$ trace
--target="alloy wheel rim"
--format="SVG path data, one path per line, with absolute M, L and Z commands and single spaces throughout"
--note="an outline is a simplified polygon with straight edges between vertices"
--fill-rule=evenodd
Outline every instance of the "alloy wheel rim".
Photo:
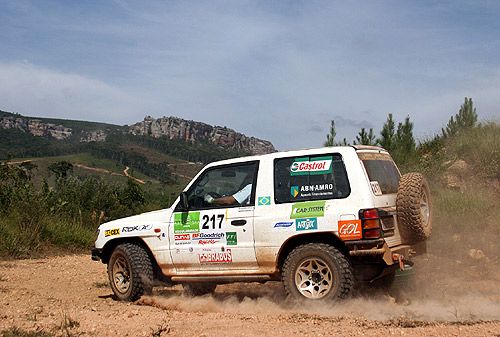
M 129 290 L 130 284 L 130 269 L 127 262 L 124 257 L 119 256 L 115 261 L 112 269 L 113 281 L 116 288 L 120 293 L 125 293 Z
M 300 293 L 307 298 L 312 299 L 319 299 L 324 297 L 329 293 L 333 286 L 333 275 L 331 269 L 326 263 L 326 262 L 319 258 L 310 258 L 301 262 L 295 273 L 295 284 Z

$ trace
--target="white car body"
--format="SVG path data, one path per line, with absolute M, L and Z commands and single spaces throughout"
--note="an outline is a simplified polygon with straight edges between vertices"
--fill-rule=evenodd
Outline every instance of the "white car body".
M 106 263 L 113 248 L 117 243 L 135 240 L 142 242 L 148 249 L 162 275 L 173 282 L 207 278 L 227 282 L 249 279 L 279 279 L 280 265 L 292 242 L 305 242 L 319 239 L 330 242 L 353 259 L 369 255 L 378 259 L 387 266 L 395 264 L 394 254 L 398 253 L 408 258 L 410 246 L 403 244 L 399 235 L 395 211 L 396 193 L 382 194 L 377 182 L 370 182 L 365 167 L 359 157 L 360 153 L 389 156 L 385 150 L 375 147 L 352 147 L 348 146 L 282 152 L 220 161 L 209 164 L 187 185 L 184 191 L 189 191 L 191 187 L 206 170 L 226 165 L 258 161 L 258 171 L 254 193 L 254 206 L 220 207 L 179 213 L 179 197 L 170 208 L 112 221 L 101 225 L 93 254 L 94 259 L 100 259 Z M 335 154 L 341 157 L 346 170 L 350 191 L 347 197 L 315 201 L 275 203 L 275 160 L 282 158 L 312 156 L 329 156 Z M 391 226 L 388 231 L 381 229 L 386 235 L 374 240 L 366 240 L 360 236 L 361 227 L 360 209 L 385 209 Z M 305 170 L 317 168 L 306 163 Z

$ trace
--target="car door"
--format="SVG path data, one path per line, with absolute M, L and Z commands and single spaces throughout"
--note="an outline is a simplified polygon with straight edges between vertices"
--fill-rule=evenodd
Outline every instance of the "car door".
M 255 195 L 256 182 L 258 169 L 258 161 L 240 163 L 211 167 L 201 174 L 186 192 L 189 207 L 187 211 L 177 206 L 172 216 L 169 229 L 172 259 L 177 272 L 190 271 L 213 273 L 213 271 L 257 269 L 253 235 Z M 227 202 L 228 197 L 236 203 L 220 205 L 216 201 L 223 199 Z M 216 200 L 210 204 L 205 199 L 208 194 Z M 242 193 L 249 195 L 242 200 Z

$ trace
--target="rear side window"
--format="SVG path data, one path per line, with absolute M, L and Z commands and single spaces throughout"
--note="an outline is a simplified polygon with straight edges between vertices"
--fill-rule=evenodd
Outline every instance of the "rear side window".
M 340 198 L 346 198 L 350 193 L 350 189 L 344 164 L 340 154 L 321 154 L 323 155 L 311 156 L 293 157 L 276 159 L 274 162 L 274 181 L 275 203 L 281 203 Z
M 376 195 L 397 193 L 400 178 L 400 174 L 395 164 L 392 159 L 388 154 L 380 153 L 358 153 L 359 158 L 362 160 L 373 190 Z

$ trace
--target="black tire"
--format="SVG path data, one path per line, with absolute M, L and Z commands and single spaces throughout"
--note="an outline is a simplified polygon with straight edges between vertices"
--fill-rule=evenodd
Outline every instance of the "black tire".
M 334 247 L 330 245 L 321 243 L 310 243 L 296 247 L 288 256 L 283 264 L 282 277 L 282 281 L 288 298 L 294 300 L 336 300 L 346 298 L 354 287 L 354 276 L 352 267 L 346 257 Z M 306 269 L 313 269 L 308 274 Z M 301 291 L 299 288 L 300 284 L 296 283 L 302 283 Z
M 213 283 L 208 283 L 202 282 L 204 283 L 184 283 L 182 284 L 184 291 L 184 293 L 188 296 L 193 297 L 200 296 L 213 293 L 215 290 L 217 286 L 217 284 Z
M 125 243 L 117 246 L 114 250 L 108 262 L 108 276 L 112 290 L 117 298 L 122 301 L 133 301 L 137 300 L 144 294 L 151 293 L 153 280 L 153 269 L 151 260 L 147 252 L 142 246 L 132 243 Z
M 405 243 L 412 244 L 427 240 L 430 237 L 432 229 L 431 212 L 431 201 L 430 190 L 427 182 L 423 175 L 419 173 L 408 173 L 401 177 L 398 190 L 396 204 L 399 231 L 402 239 Z

